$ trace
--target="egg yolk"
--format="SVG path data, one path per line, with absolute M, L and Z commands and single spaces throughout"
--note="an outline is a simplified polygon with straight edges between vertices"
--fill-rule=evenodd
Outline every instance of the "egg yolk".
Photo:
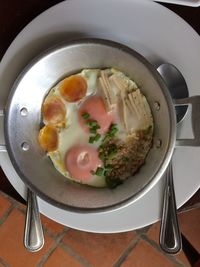
M 65 121 L 66 113 L 66 108 L 64 104 L 59 96 L 51 95 L 45 99 L 45 100 L 42 106 L 42 111 L 44 119 L 49 123 L 53 124 L 57 124 L 61 123 Z
M 38 138 L 39 142 L 41 146 L 44 150 L 49 152 L 51 151 L 55 151 L 57 149 L 58 145 L 58 133 L 56 127 L 55 127 L 51 125 L 46 125 L 40 130 Z
M 89 97 L 80 107 L 78 114 L 80 124 L 86 133 L 87 132 L 89 131 L 89 128 L 86 122 L 88 122 L 83 118 L 83 114 L 88 112 L 89 116 L 88 120 L 96 120 L 98 123 L 100 127 L 101 128 L 97 131 L 101 134 L 105 133 L 109 128 L 111 124 L 115 119 L 115 115 L 113 111 L 108 113 L 106 110 L 105 105 L 101 97 L 99 96 L 91 96 L 93 97 Z
M 75 102 L 81 99 L 86 95 L 87 89 L 87 83 L 85 79 L 82 76 L 78 75 L 71 75 L 71 76 L 67 78 L 62 81 L 59 88 L 60 92 L 60 93 L 65 100 L 69 102 Z
M 98 156 L 98 151 L 94 147 L 87 145 L 76 145 L 72 147 L 66 152 L 64 163 L 65 161 L 65 166 L 68 171 L 72 177 L 81 181 L 86 181 L 90 180 L 93 176 L 91 172 L 92 170 L 96 171 L 97 167 L 102 165 L 102 163 Z

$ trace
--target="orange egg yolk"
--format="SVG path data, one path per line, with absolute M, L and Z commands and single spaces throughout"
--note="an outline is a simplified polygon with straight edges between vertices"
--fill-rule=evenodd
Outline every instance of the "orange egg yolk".
M 55 127 L 51 125 L 46 125 L 40 130 L 38 138 L 39 142 L 41 146 L 44 150 L 49 152 L 54 151 L 57 149 L 58 145 L 58 133 L 56 127 Z
M 53 124 L 57 124 L 61 123 L 65 121 L 66 113 L 66 108 L 63 102 L 59 96 L 51 95 L 45 99 L 45 100 L 42 106 L 42 111 L 44 119 L 49 123 Z
M 80 75 L 71 75 L 71 76 L 65 79 L 61 82 L 60 87 L 59 89 L 62 96 L 66 101 L 71 102 L 75 102 L 81 99 L 86 95 L 87 89 L 87 83 L 85 79 Z

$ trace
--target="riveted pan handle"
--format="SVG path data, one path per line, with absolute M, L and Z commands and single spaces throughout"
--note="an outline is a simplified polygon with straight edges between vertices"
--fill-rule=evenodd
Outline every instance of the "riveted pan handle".
M 0 144 L 0 152 L 7 152 L 5 144 Z M 0 109 L 0 117 L 4 117 L 4 110 L 2 109 Z
M 177 106 L 187 105 L 191 104 L 192 108 L 192 114 L 191 116 L 193 133 L 194 137 L 193 139 L 177 139 L 176 142 L 176 146 L 200 146 L 200 95 L 198 96 L 194 96 L 186 98 L 180 99 L 174 99 L 174 105 Z

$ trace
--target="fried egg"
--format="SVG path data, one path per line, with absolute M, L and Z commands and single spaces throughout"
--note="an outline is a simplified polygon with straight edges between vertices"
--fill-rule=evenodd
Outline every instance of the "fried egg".
M 145 97 L 139 93 L 136 96 L 132 94 L 139 90 L 135 82 L 130 79 L 120 71 L 113 69 L 99 70 L 101 69 L 85 69 L 78 73 L 70 76 L 62 80 L 50 90 L 45 98 L 41 108 L 44 127 L 40 130 L 38 138 L 40 145 L 50 158 L 57 170 L 68 179 L 81 183 L 97 187 L 102 187 L 106 186 L 106 179 L 104 174 L 100 173 L 104 168 L 104 162 L 99 156 L 99 149 L 103 141 L 109 133 L 116 131 L 116 126 L 111 128 L 112 125 L 117 125 L 117 131 L 116 136 L 121 140 L 126 140 L 127 136 L 135 131 L 145 129 L 153 125 L 153 121 L 149 107 Z M 140 108 L 136 108 L 138 103 Z M 135 119 L 132 120 L 133 115 Z

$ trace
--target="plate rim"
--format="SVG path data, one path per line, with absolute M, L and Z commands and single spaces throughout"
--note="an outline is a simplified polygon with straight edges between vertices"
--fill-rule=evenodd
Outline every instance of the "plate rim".
M 9 49 L 11 49 L 13 45 L 16 41 L 16 40 L 25 30 L 29 25 L 29 28 L 31 24 L 40 17 L 42 17 L 44 13 L 49 12 L 49 11 L 57 6 L 61 6 L 62 4 L 66 4 L 65 0 L 64 2 L 58 3 L 58 4 L 51 7 L 43 12 L 31 21 L 16 37 L 8 48 L 2 59 L 3 60 L 7 59 L 6 58 L 6 56 L 9 51 Z M 161 7 L 166 9 L 171 13 L 175 14 L 176 18 L 182 19 L 181 20 L 185 23 L 196 33 L 194 29 L 180 17 L 175 13 L 159 4 L 154 2 L 151 2 L 151 6 L 153 4 L 157 6 L 158 5 L 162 6 Z M 118 231 L 108 231 L 109 232 L 119 232 L 132 230 L 137 228 L 127 228 L 123 230 L 121 229 Z M 43 208 L 44 204 L 44 202 L 43 204 L 39 198 L 39 203 Z M 90 228 L 90 230 L 86 229 L 80 229 L 83 230 L 90 231 L 92 232 Z M 142 1 L 147 3 L 148 0 L 144 0 Z M 73 226 L 73 228 L 79 229 L 81 228 L 77 228 Z M 145 224 L 144 223 L 141 227 L 145 226 Z M 157 218 L 153 221 L 155 221 L 159 218 Z M 108 232 L 104 230 L 104 231 L 101 232 Z M 42 211 L 44 211 L 43 209 L 42 207 Z M 54 217 L 53 219 L 56 221 Z M 102 231 L 98 231 L 99 233 L 100 232 Z M 75 0 L 74 0 L 72 1 L 77 1 Z M 127 0 L 128 3 L 129 0 Z M 195 189 L 198 190 L 198 188 Z M 188 199 L 184 200 L 187 201 L 187 200 Z M 47 205 L 49 205 L 48 202 Z M 46 215 L 45 212 L 44 214 Z M 93 231 L 96 232 L 97 232 L 97 231 Z M 199 38 L 199 35 L 198 36 Z M 23 196 L 24 198 L 24 195 Z

